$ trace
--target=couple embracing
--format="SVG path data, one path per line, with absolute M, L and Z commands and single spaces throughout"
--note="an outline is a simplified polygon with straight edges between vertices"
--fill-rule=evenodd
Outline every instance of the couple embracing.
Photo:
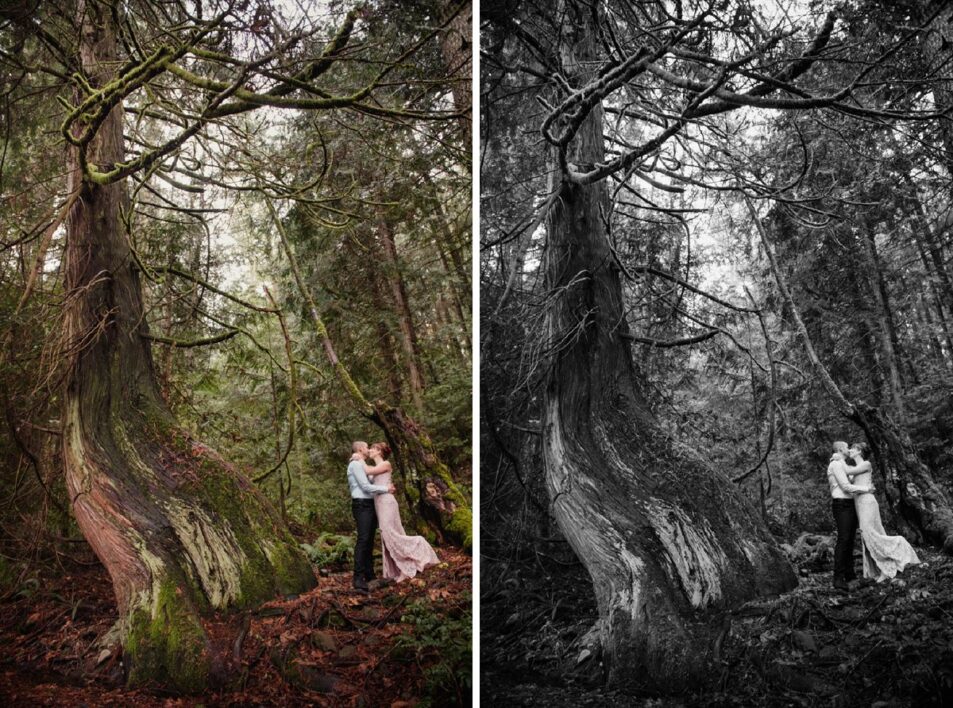
M 352 444 L 352 455 L 346 472 L 352 500 L 352 511 L 357 528 L 357 539 L 355 545 L 353 587 L 361 592 L 368 592 L 372 582 L 377 583 L 373 565 L 374 531 L 380 527 L 384 581 L 399 582 L 413 577 L 419 572 L 440 562 L 435 552 L 422 536 L 406 536 L 400 517 L 398 504 L 394 494 L 396 490 L 391 480 L 392 465 L 388 460 L 390 449 L 386 442 L 376 443 L 369 447 L 366 442 L 357 441 Z M 373 464 L 367 465 L 369 459 Z
M 867 444 L 856 443 L 849 447 L 846 442 L 837 441 L 833 445 L 833 453 L 828 468 L 828 478 L 832 499 L 832 508 L 837 531 L 837 539 L 834 554 L 833 585 L 840 590 L 847 590 L 849 582 L 855 578 L 853 553 L 856 530 L 860 529 L 863 551 L 863 575 L 878 582 L 894 577 L 907 566 L 920 563 L 913 547 L 901 536 L 888 536 L 883 526 L 878 503 L 875 497 Z

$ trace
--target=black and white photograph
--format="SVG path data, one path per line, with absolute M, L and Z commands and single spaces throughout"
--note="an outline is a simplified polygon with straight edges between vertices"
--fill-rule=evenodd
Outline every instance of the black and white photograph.
M 941 706 L 953 701 L 953 455 L 953 5 L 943 2 L 515 0 L 480 7 L 480 699 L 487 705 Z

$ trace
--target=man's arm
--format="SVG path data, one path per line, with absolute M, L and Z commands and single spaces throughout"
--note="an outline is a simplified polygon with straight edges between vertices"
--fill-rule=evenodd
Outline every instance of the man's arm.
M 861 493 L 873 492 L 873 488 L 854 485 L 848 479 L 845 466 L 842 462 L 834 461 L 829 465 L 829 474 L 832 474 L 837 485 L 845 492 L 849 494 L 854 495 Z
M 356 464 L 352 462 L 349 466 L 349 471 L 354 477 L 360 489 L 366 493 L 376 495 L 390 493 L 390 488 L 382 485 L 375 485 L 370 483 L 364 469 L 363 461 Z

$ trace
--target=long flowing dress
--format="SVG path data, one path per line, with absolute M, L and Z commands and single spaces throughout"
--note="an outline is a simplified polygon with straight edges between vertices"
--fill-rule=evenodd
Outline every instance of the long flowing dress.
M 434 550 L 422 536 L 406 536 L 401 520 L 397 501 L 393 494 L 381 494 L 374 497 L 376 514 L 381 535 L 383 563 L 383 577 L 399 582 L 412 578 L 419 572 L 440 562 Z M 391 472 L 385 472 L 374 476 L 374 483 L 385 486 L 391 485 Z
M 864 577 L 874 578 L 879 582 L 889 578 L 893 578 L 906 567 L 920 562 L 915 551 L 903 536 L 889 536 L 883 526 L 878 502 L 872 492 L 854 496 L 863 550 L 863 571 Z M 853 483 L 859 486 L 870 486 L 871 480 L 870 464 L 865 462 L 860 464 L 868 468 L 855 476 Z

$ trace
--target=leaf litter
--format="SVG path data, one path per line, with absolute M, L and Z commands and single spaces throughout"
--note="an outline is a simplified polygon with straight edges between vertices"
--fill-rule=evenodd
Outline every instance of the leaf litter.
M 110 578 L 99 564 L 62 574 L 50 574 L 27 591 L 9 593 L 0 603 L 0 695 L 17 705 L 54 706 L 325 706 L 415 706 L 435 691 L 430 674 L 443 660 L 438 651 L 414 634 L 420 631 L 408 609 L 467 622 L 471 614 L 472 565 L 470 556 L 452 547 L 438 550 L 443 562 L 408 582 L 384 586 L 367 595 L 353 592 L 350 572 L 322 572 L 318 587 L 307 593 L 271 601 L 253 610 L 219 614 L 203 619 L 215 655 L 213 687 L 199 696 L 179 696 L 163 693 L 160 687 L 125 688 L 121 649 L 114 640 L 117 614 Z M 443 705 L 470 702 L 469 677 L 448 676 L 447 685 L 435 687 Z

